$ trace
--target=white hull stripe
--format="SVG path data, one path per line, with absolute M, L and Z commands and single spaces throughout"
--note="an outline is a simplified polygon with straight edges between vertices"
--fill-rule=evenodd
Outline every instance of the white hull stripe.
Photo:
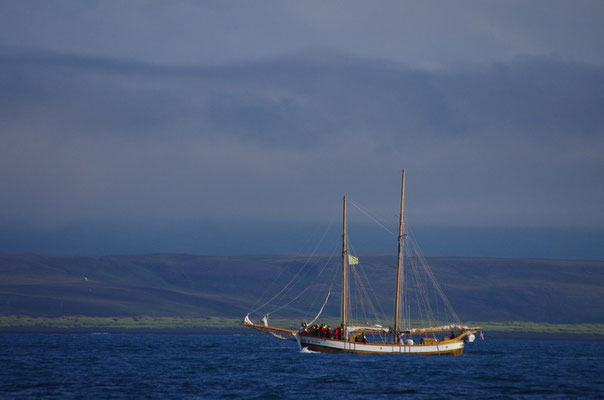
M 386 344 L 382 345 L 330 340 L 314 337 L 299 336 L 301 346 L 313 345 L 346 351 L 361 351 L 377 353 L 427 353 L 448 352 L 464 348 L 464 341 L 459 341 L 434 345 L 398 345 Z

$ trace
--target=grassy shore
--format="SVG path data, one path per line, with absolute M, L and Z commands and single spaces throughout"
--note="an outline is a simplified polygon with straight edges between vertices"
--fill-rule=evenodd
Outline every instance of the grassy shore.
M 5 328 L 41 328 L 64 329 L 183 329 L 216 329 L 235 328 L 239 327 L 239 320 L 217 317 L 193 318 L 171 317 L 152 317 L 148 316 L 128 317 L 100 317 L 78 316 L 66 316 L 50 318 L 40 317 L 16 316 L 4 316 L 0 318 L 0 329 Z
M 136 330 L 172 330 L 177 331 L 181 330 L 210 332 L 214 331 L 221 332 L 241 328 L 239 319 L 216 317 L 188 318 L 174 317 L 152 317 L 148 316 L 132 317 L 107 317 L 67 316 L 51 318 L 20 316 L 0 316 L 0 331 L 12 331 L 20 329 L 27 331 L 28 329 L 42 331 L 46 329 L 55 331 L 60 330 Z M 599 335 L 604 337 L 604 324 L 558 324 L 513 321 L 509 322 L 470 322 L 471 326 L 481 326 L 486 332 L 513 333 L 553 334 L 578 335 Z M 283 327 L 295 327 L 300 321 L 284 320 L 272 320 L 271 325 Z M 338 321 L 327 321 L 335 326 Z
M 511 321 L 507 322 L 476 322 L 471 324 L 481 326 L 485 331 L 503 333 L 528 333 L 551 334 L 565 334 L 588 335 L 600 335 L 604 337 L 604 324 L 556 324 L 544 323 L 517 321 Z

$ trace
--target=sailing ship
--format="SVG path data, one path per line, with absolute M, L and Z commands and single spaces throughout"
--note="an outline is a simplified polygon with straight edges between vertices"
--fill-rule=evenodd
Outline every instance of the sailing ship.
M 288 329 L 269 325 L 266 314 L 259 323 L 254 323 L 247 314 L 241 324 L 282 339 L 295 340 L 301 349 L 319 352 L 336 352 L 390 354 L 461 355 L 465 344 L 473 342 L 480 327 L 471 327 L 461 323 L 454 311 L 450 308 L 457 321 L 452 323 L 430 326 L 412 327 L 409 319 L 405 325 L 401 317 L 405 308 L 403 301 L 405 261 L 404 253 L 406 236 L 404 213 L 405 189 L 405 169 L 402 172 L 396 277 L 394 300 L 394 318 L 392 327 L 387 327 L 377 324 L 360 324 L 350 320 L 349 277 L 349 267 L 358 265 L 358 258 L 349 253 L 347 234 L 347 198 L 343 196 L 341 278 L 340 325 L 333 330 L 326 329 L 325 325 L 313 325 L 323 310 L 329 298 L 330 290 L 316 318 L 309 323 L 302 323 L 299 329 Z M 450 305 L 431 272 L 428 268 L 429 273 L 438 289 L 440 295 Z

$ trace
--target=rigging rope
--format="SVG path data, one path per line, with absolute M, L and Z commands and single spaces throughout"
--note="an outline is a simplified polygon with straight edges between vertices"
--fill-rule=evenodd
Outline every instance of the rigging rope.
M 308 264 L 310 260 L 315 254 L 326 235 L 334 221 L 332 220 L 323 234 L 319 242 L 315 247 L 311 255 L 307 259 L 303 265 L 289 282 L 275 295 L 263 304 L 250 312 L 250 314 L 255 312 L 259 310 L 270 303 L 283 293 L 294 281 L 300 274 Z
M 266 296 L 266 295 L 280 279 L 284 274 L 287 270 L 285 268 L 281 268 L 278 275 L 272 277 L 269 284 L 265 285 L 265 289 L 264 290 L 252 307 L 254 309 L 259 305 Z M 292 254 L 301 256 L 307 254 L 302 252 L 302 249 L 305 249 L 312 239 L 312 238 L 318 236 L 315 234 L 315 231 L 321 232 L 317 229 L 313 229 L 313 235 L 308 235 L 303 244 L 300 244 L 297 251 Z M 333 223 L 335 219 L 330 222 Z
M 438 282 L 414 237 L 407 222 L 405 226 L 406 233 L 405 242 L 406 253 L 416 255 L 405 257 L 406 262 L 405 275 L 409 278 L 404 280 L 407 290 L 403 290 L 402 327 L 410 328 L 418 322 L 432 324 L 435 316 L 440 317 L 442 311 L 444 316 L 449 312 L 454 321 L 459 323 L 459 318 Z M 373 314 L 374 322 L 379 322 L 382 315 L 385 321 L 385 314 L 378 297 L 372 287 L 361 263 L 349 267 L 350 275 L 349 289 L 355 292 L 354 310 L 351 306 L 351 296 L 347 296 L 347 309 L 350 316 L 349 321 L 355 320 L 353 317 L 362 318 L 368 325 L 370 320 L 368 313 Z M 253 313 L 272 303 L 276 307 L 266 315 L 279 311 L 288 306 L 305 294 L 312 287 L 318 287 L 310 285 L 304 288 L 300 293 L 279 307 L 278 303 L 285 300 L 287 295 L 292 294 L 295 284 L 308 275 L 309 279 L 315 269 L 305 271 L 333 224 L 332 220 L 312 252 L 301 267 L 287 284 L 275 295 L 260 306 L 250 312 Z M 352 200 L 351 204 L 393 237 L 398 237 L 395 233 Z M 331 296 L 337 271 L 335 270 L 326 296 L 317 315 L 308 325 L 315 323 L 322 314 Z M 334 255 L 334 251 L 313 280 L 318 279 L 324 272 Z M 321 298 L 316 294 L 310 305 L 314 305 Z M 357 254 L 349 240 L 350 254 Z M 446 309 L 443 309 L 438 300 L 439 296 Z M 412 316 L 411 310 L 412 306 L 416 310 Z M 306 313 L 310 312 L 310 306 Z M 416 314 L 417 320 L 413 319 Z
M 376 323 L 386 321 L 385 312 L 384 312 L 380 302 L 375 293 L 365 272 L 364 266 L 368 264 L 359 260 L 359 263 L 350 268 L 351 272 L 351 277 L 359 294 L 359 301 L 362 313 L 365 318 L 365 322 L 369 325 L 369 320 L 367 310 L 373 315 L 373 322 Z M 352 254 L 357 254 L 353 245 L 349 237 L 349 246 Z M 376 303 L 381 313 L 381 315 L 376 308 Z M 373 299 L 370 295 L 370 292 L 373 296 Z M 372 300 L 375 299 L 375 304 Z
M 427 261 L 421 252 L 419 245 L 415 239 L 415 237 L 410 233 L 411 242 L 417 250 L 417 256 L 419 260 L 431 281 L 449 312 L 456 322 L 460 322 L 460 320 L 452 305 L 445 294 L 437 280 Z
M 320 294 L 316 293 L 313 298 L 311 302 L 308 305 L 304 314 L 304 320 L 307 319 L 311 309 L 315 309 L 314 306 Z M 340 244 L 336 242 L 333 249 L 332 250 L 328 259 L 326 262 L 327 266 L 331 264 L 331 261 L 335 254 L 338 247 L 340 247 Z M 330 287 L 332 287 L 336 277 L 338 273 L 338 268 L 334 268 Z
M 285 304 L 269 312 L 269 313 L 273 313 L 278 311 L 286 307 L 292 303 L 296 300 L 310 288 L 311 287 L 310 285 L 305 288 L 296 296 L 291 300 Z M 321 270 L 315 279 L 322 275 L 323 272 L 328 264 L 328 263 L 329 262 L 325 263 Z M 329 290 L 330 292 L 331 290 L 331 285 Z M 333 279 L 332 281 L 332 286 L 333 284 Z
M 362 212 L 377 224 L 381 227 L 387 232 L 391 234 L 393 236 L 397 236 L 394 232 L 389 229 L 375 218 L 368 212 L 363 209 L 353 201 L 349 199 L 349 202 L 355 207 Z
M 406 273 L 409 277 L 417 286 L 416 290 L 404 290 L 403 303 L 404 301 L 403 314 L 403 322 L 406 314 L 408 327 L 412 318 L 411 314 L 409 292 L 412 291 L 415 296 L 420 320 L 429 324 L 433 323 L 434 311 L 440 312 L 439 302 L 435 300 L 438 296 L 455 322 L 460 321 L 458 316 L 437 280 L 427 261 L 421 252 L 421 250 L 410 229 L 407 222 L 404 227 L 409 236 L 406 238 L 408 253 L 414 253 L 416 257 L 406 256 L 408 267 Z M 388 233 L 396 237 L 396 234 L 354 201 L 349 199 L 350 203 Z M 428 290 L 428 281 L 431 283 L 434 291 Z M 420 273 L 420 268 L 424 273 Z
M 311 325 L 315 323 L 322 313 L 324 308 L 327 303 L 330 296 L 332 287 L 330 286 L 328 293 L 324 302 L 318 313 L 313 320 L 308 323 L 307 324 L 307 325 Z M 333 285 L 333 280 L 332 283 Z

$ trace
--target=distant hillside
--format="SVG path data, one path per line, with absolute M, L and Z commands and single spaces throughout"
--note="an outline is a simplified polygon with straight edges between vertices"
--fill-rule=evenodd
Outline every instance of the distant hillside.
M 22 315 L 43 317 L 78 315 L 105 317 L 138 315 L 196 317 L 217 316 L 238 318 L 276 293 L 304 265 L 305 259 L 279 256 L 225 257 L 162 254 L 158 255 L 91 257 L 59 257 L 0 254 L 0 315 Z M 478 321 L 530 321 L 560 323 L 604 323 L 604 261 L 577 261 L 436 257 L 428 260 L 441 285 L 462 319 Z M 363 256 L 365 271 L 386 312 L 391 312 L 395 259 L 389 256 Z M 309 291 L 300 298 L 288 312 L 309 315 L 319 308 L 322 299 Z M 334 273 L 330 272 L 322 282 L 314 282 L 314 287 L 324 295 Z M 305 270 L 317 271 L 328 259 L 316 256 Z M 329 315 L 338 315 L 338 299 L 335 295 L 325 311 Z

